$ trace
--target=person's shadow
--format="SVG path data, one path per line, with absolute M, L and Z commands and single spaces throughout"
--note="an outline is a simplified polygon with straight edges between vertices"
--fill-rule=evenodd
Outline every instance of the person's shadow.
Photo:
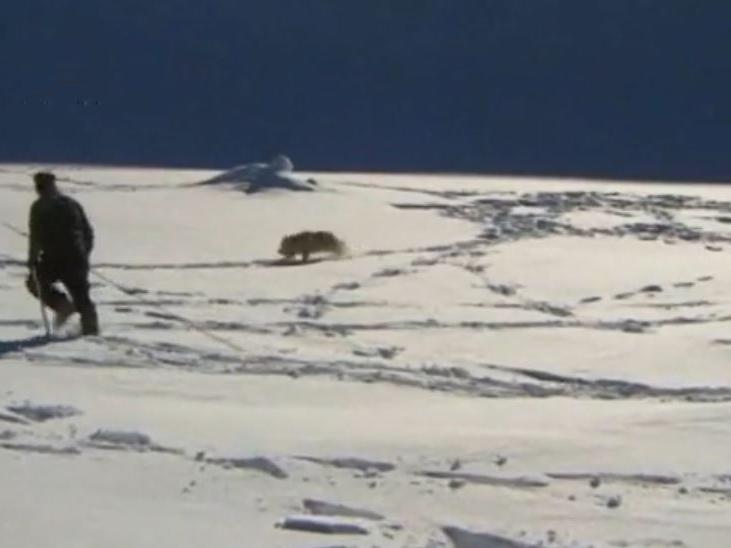
M 43 346 L 53 341 L 44 335 L 37 335 L 28 338 L 3 341 L 0 341 L 0 358 L 7 354 Z

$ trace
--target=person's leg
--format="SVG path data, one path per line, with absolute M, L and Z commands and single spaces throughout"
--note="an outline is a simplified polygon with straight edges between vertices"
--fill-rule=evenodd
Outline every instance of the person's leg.
M 81 265 L 72 265 L 63 273 L 61 280 L 68 291 L 72 298 L 76 309 L 80 314 L 81 318 L 82 334 L 87 335 L 97 335 L 99 332 L 97 312 L 94 304 L 89 296 L 88 267 Z

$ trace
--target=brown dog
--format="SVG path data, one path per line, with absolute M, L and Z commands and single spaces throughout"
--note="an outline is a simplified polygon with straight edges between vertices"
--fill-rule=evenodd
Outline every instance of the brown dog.
M 341 257 L 347 250 L 345 243 L 336 237 L 332 232 L 324 231 L 304 231 L 294 234 L 285 236 L 281 241 L 279 253 L 288 259 L 300 254 L 302 255 L 302 262 L 306 262 L 311 254 L 321 252 L 329 252 Z

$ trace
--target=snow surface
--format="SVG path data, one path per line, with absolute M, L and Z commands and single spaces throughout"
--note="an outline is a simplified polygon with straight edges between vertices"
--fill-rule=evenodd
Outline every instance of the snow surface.
M 82 202 L 97 230 L 93 295 L 99 307 L 103 336 L 45 341 L 37 304 L 24 292 L 26 241 L 6 227 L 0 227 L 0 541 L 2 547 L 256 547 L 623 546 L 727 546 L 731 528 L 731 268 L 731 192 L 724 187 L 507 178 L 368 174 L 300 174 L 318 181 L 317 192 L 291 192 L 281 187 L 254 194 L 238 192 L 239 185 L 200 185 L 221 175 L 213 172 L 56 166 L 63 188 Z M 306 264 L 281 264 L 276 253 L 282 235 L 305 230 L 330 230 L 347 242 L 352 255 L 341 259 L 318 257 Z M 0 168 L 0 219 L 22 231 L 33 196 L 29 176 L 38 166 L 7 165 Z M 333 532 L 354 526 L 367 534 L 341 535 Z

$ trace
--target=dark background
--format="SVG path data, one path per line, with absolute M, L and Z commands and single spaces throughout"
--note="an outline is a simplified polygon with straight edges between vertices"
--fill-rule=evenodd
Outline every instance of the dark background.
M 731 3 L 724 0 L 451 0 L 437 1 L 381 0 L 261 0 L 9 0 L 3 3 L 0 21 L 0 161 L 51 162 L 220 167 L 266 159 L 280 151 L 290 156 L 298 168 L 315 170 L 442 171 L 731 181 L 731 94 Z

